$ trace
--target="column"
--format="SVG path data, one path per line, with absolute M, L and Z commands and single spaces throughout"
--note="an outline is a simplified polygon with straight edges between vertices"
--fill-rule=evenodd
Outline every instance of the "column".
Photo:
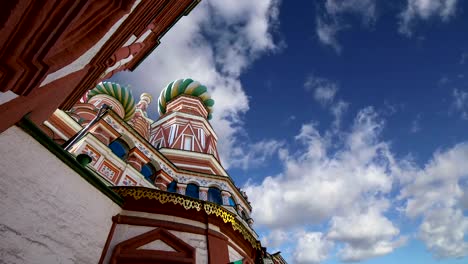
M 177 193 L 180 194 L 185 195 L 187 184 L 179 183 L 177 183 Z
M 160 171 L 156 172 L 155 184 L 160 190 L 167 191 L 167 185 L 171 183 L 173 179 L 169 176 L 162 170 L 158 170 Z
M 210 188 L 206 187 L 199 187 L 199 199 L 202 200 L 207 201 L 208 199 L 208 189 Z
M 222 190 L 221 192 L 223 203 L 223 205 L 230 206 L 229 199 L 231 196 L 231 195 L 228 191 Z

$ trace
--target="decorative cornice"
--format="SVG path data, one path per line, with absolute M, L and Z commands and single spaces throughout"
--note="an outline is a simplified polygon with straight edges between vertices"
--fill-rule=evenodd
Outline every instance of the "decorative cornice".
M 261 247 L 260 243 L 241 222 L 237 220 L 235 214 L 234 214 L 221 206 L 210 202 L 194 199 L 183 195 L 142 187 L 135 187 L 120 186 L 116 187 L 112 187 L 112 189 L 126 200 L 131 196 L 134 200 L 145 199 L 155 200 L 162 204 L 170 203 L 181 206 L 186 210 L 194 210 L 205 213 L 222 219 L 224 223 L 230 223 L 233 230 L 241 233 L 245 240 L 249 242 L 254 249 L 260 249 Z

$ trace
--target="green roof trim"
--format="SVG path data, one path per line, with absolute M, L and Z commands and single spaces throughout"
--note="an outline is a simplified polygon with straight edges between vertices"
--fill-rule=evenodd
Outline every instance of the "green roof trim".
M 178 92 L 179 94 L 183 94 L 188 85 L 193 82 L 193 80 L 189 78 L 184 80 L 183 80 L 181 84 L 179 85 Z
M 165 90 L 166 91 L 165 94 L 165 99 L 166 103 L 170 101 L 171 97 L 172 87 L 174 82 L 171 82 Z
M 215 103 L 213 99 L 208 99 L 203 102 L 207 107 L 212 107 L 214 104 Z
M 94 88 L 89 91 L 87 96 L 88 100 L 95 96 L 99 94 L 103 94 L 108 95 L 118 100 L 122 105 L 124 109 L 125 113 L 124 120 L 127 121 L 131 119 L 134 114 L 136 109 L 135 104 L 135 100 L 131 92 L 128 88 L 117 83 L 109 82 L 102 82 L 98 84 Z
M 207 88 L 204 86 L 202 85 L 198 87 L 193 90 L 192 94 L 193 96 L 197 96 L 197 97 L 202 94 L 206 92 L 207 92 Z
M 208 92 L 207 87 L 189 78 L 185 79 L 180 79 L 170 82 L 161 92 L 158 101 L 158 110 L 160 115 L 166 114 L 167 105 L 169 102 L 178 96 L 184 94 L 200 98 L 202 101 L 208 112 L 207 119 L 211 120 L 213 110 L 212 108 L 215 102 L 211 97 Z

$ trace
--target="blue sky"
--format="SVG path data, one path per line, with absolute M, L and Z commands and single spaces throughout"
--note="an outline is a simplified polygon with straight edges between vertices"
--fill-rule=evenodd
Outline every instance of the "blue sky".
M 403 0 L 397 1 L 367 0 L 279 1 L 275 0 L 239 1 L 206 0 L 180 21 L 163 37 L 160 45 L 135 72 L 118 74 L 112 80 L 132 86 L 135 96 L 144 91 L 152 93 L 155 99 L 166 84 L 175 79 L 190 77 L 206 85 L 216 101 L 212 123 L 220 138 L 219 146 L 222 162 L 238 185 L 246 189 L 254 209 L 253 215 L 263 243 L 272 251 L 280 249 L 291 263 L 466 263 L 468 254 L 468 59 L 468 5 L 462 0 Z M 156 102 L 150 108 L 150 117 L 157 118 Z

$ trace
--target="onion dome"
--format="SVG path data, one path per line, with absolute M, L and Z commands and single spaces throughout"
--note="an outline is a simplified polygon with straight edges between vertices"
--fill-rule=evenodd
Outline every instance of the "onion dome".
M 97 84 L 95 88 L 89 91 L 87 97 L 88 97 L 88 101 L 92 98 L 100 95 L 104 95 L 109 96 L 117 100 L 121 104 L 123 112 L 122 118 L 126 121 L 130 120 L 133 116 L 135 112 L 135 101 L 133 96 L 131 92 L 128 88 L 117 83 L 109 82 L 102 82 Z
M 178 79 L 168 84 L 162 91 L 159 97 L 158 102 L 158 106 L 159 114 L 162 115 L 166 113 L 166 107 L 169 102 L 174 99 L 178 96 L 183 94 L 193 96 L 200 98 L 206 108 L 207 108 L 208 114 L 207 120 L 212 118 L 212 108 L 214 104 L 214 101 L 208 93 L 206 87 L 202 85 L 198 82 L 191 79 Z

